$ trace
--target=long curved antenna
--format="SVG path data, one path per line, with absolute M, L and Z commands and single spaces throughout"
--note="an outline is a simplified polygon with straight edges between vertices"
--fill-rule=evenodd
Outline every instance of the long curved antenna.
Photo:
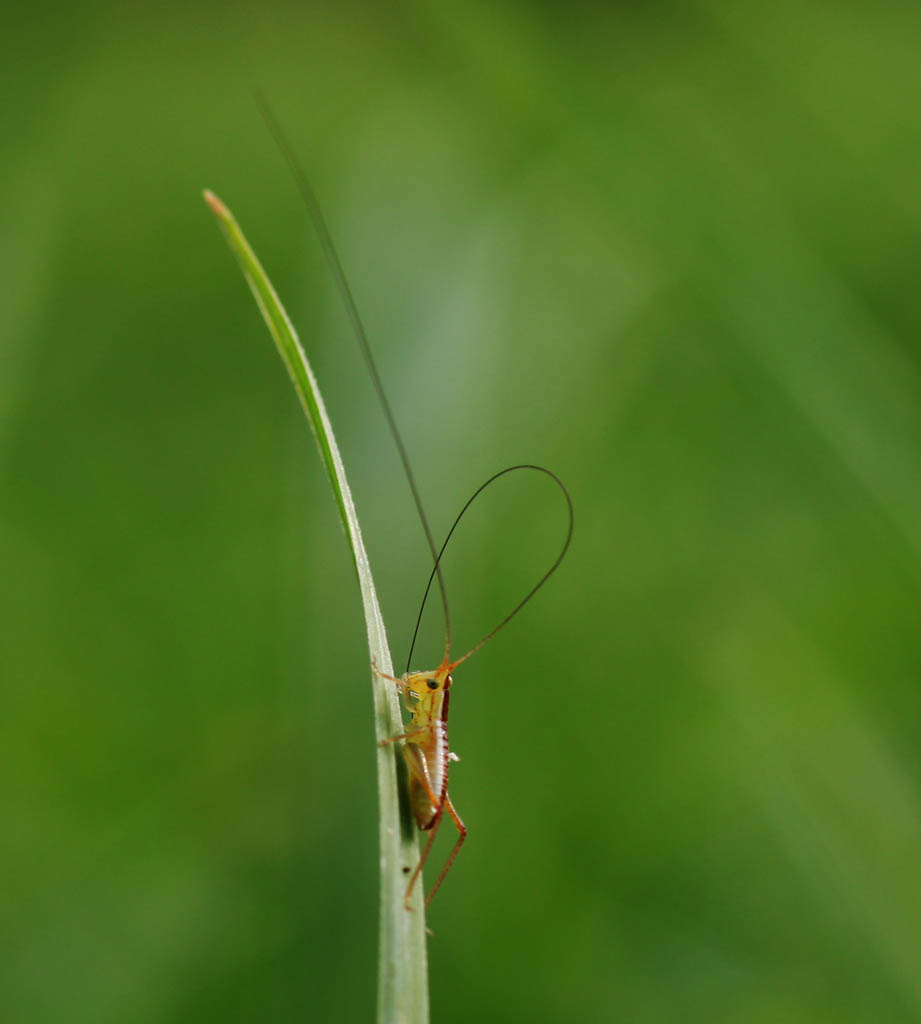
M 262 93 L 254 89 L 254 99 L 267 126 L 290 169 L 303 200 L 325 256 L 368 369 L 391 433 L 395 442 L 434 564 L 433 575 L 437 575 L 445 622 L 445 659 L 449 656 L 451 631 L 447 594 L 439 559 L 432 534 L 403 440 L 399 431 L 371 351 L 366 332 L 319 203 L 308 178 L 284 132 Z
M 505 468 L 487 479 L 473 494 L 464 505 L 450 529 L 438 553 L 435 566 L 430 575 L 422 600 L 414 631 L 407 664 L 408 671 L 426 602 L 437 570 L 440 574 L 440 563 L 445 550 L 455 530 L 469 507 L 482 492 L 499 478 L 513 471 L 530 469 L 540 472 L 548 476 L 558 485 L 566 501 L 569 519 L 566 536 L 560 552 L 550 567 L 517 605 L 488 633 L 476 644 L 460 658 L 449 663 L 451 670 L 474 654 L 502 629 L 524 607 L 555 571 L 563 559 L 568 549 L 573 531 L 574 517 L 572 500 L 567 489 L 560 479 L 550 470 L 538 465 L 530 464 L 520 464 Z M 450 653 L 448 649 L 445 656 L 448 662 Z

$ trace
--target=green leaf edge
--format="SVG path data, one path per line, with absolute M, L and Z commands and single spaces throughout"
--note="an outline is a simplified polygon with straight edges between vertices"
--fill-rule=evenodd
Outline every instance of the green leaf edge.
M 429 1021 L 426 937 L 421 883 L 415 886 L 411 913 L 403 907 L 406 879 L 403 866 L 412 867 L 418 860 L 417 834 L 405 797 L 401 802 L 399 789 L 405 785 L 398 745 L 379 746 L 380 741 L 404 731 L 397 689 L 371 671 L 375 725 L 380 826 L 380 895 L 378 997 L 378 1024 L 425 1024 Z M 393 676 L 392 659 L 357 516 L 338 448 L 317 382 L 292 324 L 273 287 L 231 212 L 217 196 L 205 189 L 204 196 L 237 259 L 290 376 L 313 433 L 333 491 L 352 554 L 360 588 L 371 660 L 384 672 Z

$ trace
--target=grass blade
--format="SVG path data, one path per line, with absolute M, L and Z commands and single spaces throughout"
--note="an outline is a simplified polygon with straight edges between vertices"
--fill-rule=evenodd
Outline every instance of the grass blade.
M 396 747 L 376 748 L 380 823 L 380 893 L 378 1011 L 379 1024 L 428 1024 L 427 962 L 422 885 L 415 886 L 412 914 L 403 908 L 405 884 L 404 866 L 413 866 L 418 858 L 417 833 L 405 800 L 400 801 L 402 762 Z M 206 190 L 205 197 L 238 260 L 293 383 L 319 447 L 351 549 L 361 593 L 371 657 L 382 671 L 393 675 L 392 660 L 359 525 L 338 447 L 314 376 L 290 320 L 268 278 L 229 210 L 214 194 Z M 371 672 L 376 740 L 381 740 L 404 731 L 396 688 Z

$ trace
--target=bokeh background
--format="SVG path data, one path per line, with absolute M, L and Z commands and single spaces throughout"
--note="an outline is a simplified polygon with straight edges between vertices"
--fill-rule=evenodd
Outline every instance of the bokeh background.
M 566 4 L 455 0 L 449 3 L 7 5 L 3 29 L 0 233 L 0 752 L 0 1002 L 8 1022 L 363 1021 L 373 1019 L 377 928 L 375 778 L 368 659 L 357 587 L 326 480 L 288 380 L 200 191 L 210 186 L 233 208 L 296 320 L 325 394 L 350 473 L 397 662 L 402 660 L 429 563 L 383 419 L 296 193 L 250 96 L 264 89 L 315 179 L 401 422 L 437 534 L 483 478 L 513 461 L 542 461 L 568 481 L 576 507 L 576 536 L 566 564 L 517 621 L 458 673 L 452 708 L 455 800 L 472 835 L 430 914 L 433 1018 L 438 1021 L 915 1022 L 921 1015 L 921 288 L 921 9 L 914 3 Z M 471 512 L 447 565 L 459 649 L 494 624 L 552 558 L 565 521 L 553 488 L 526 478 L 499 486 Z M 416 667 L 439 657 L 437 604 Z

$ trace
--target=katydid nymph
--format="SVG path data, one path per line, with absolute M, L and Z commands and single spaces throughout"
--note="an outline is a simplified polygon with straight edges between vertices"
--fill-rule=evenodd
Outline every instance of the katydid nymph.
M 409 875 L 404 901 L 405 908 L 410 911 L 410 897 L 427 860 L 444 816 L 449 816 L 457 831 L 457 839 L 425 901 L 427 907 L 443 882 L 467 836 L 467 830 L 450 797 L 448 789 L 449 763 L 457 757 L 449 750 L 448 717 L 453 671 L 493 638 L 520 611 L 557 569 L 568 549 L 573 529 L 573 505 L 566 487 L 552 471 L 536 464 L 518 464 L 500 470 L 479 486 L 460 511 L 440 548 L 436 547 L 405 446 L 385 391 L 356 305 L 316 195 L 289 142 L 263 98 L 255 97 L 265 120 L 291 170 L 324 253 L 363 356 L 401 460 L 433 562 L 417 618 L 404 674 L 398 677 L 385 674 L 373 664 L 374 671 L 397 686 L 411 718 L 404 732 L 381 741 L 381 747 L 400 743 L 407 771 L 409 805 L 418 828 L 429 836 L 415 866 L 402 869 Z M 465 654 L 451 658 L 451 622 L 442 564 L 445 548 L 468 508 L 491 484 L 508 474 L 527 469 L 552 479 L 564 498 L 568 520 L 562 546 L 549 568 L 507 615 Z M 410 664 L 427 597 L 436 579 L 441 599 L 445 628 L 444 658 L 436 669 L 410 672 Z
M 428 857 L 440 824 L 446 812 L 457 829 L 458 838 L 425 901 L 428 906 L 451 867 L 467 835 L 467 829 L 453 805 L 448 790 L 449 762 L 458 758 L 450 751 L 447 725 L 453 670 L 473 655 L 512 619 L 557 568 L 568 548 L 573 528 L 573 508 L 567 489 L 554 473 L 539 465 L 523 464 L 505 468 L 492 476 L 477 489 L 458 514 L 437 555 L 421 604 L 407 662 L 407 670 L 401 677 L 383 676 L 399 686 L 406 707 L 412 716 L 409 731 L 384 741 L 382 745 L 404 740 L 403 754 L 408 768 L 410 805 L 418 827 L 430 835 L 408 882 L 404 903 L 408 910 L 410 895 Z M 496 480 L 508 473 L 528 469 L 545 474 L 557 484 L 566 501 L 568 524 L 564 543 L 555 561 L 536 584 L 503 620 L 462 656 L 452 660 L 450 619 L 441 562 L 447 544 L 464 514 L 476 498 Z M 437 575 L 445 618 L 445 648 L 441 664 L 435 670 L 411 672 L 409 666 L 425 603 L 433 580 Z

